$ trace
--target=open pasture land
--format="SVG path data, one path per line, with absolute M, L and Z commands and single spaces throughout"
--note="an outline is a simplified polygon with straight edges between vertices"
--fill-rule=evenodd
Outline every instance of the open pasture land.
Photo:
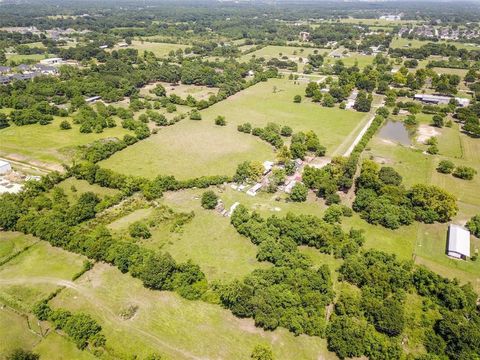
M 32 306 L 38 301 L 42 299 L 58 287 L 63 285 L 81 270 L 85 258 L 51 246 L 45 242 L 39 242 L 6 263 L 0 266 L 0 302 L 8 305 L 22 311 L 30 311 Z
M 154 42 L 139 40 L 133 40 L 131 45 L 124 48 L 132 48 L 138 50 L 139 55 L 143 55 L 143 52 L 146 51 L 153 52 L 155 56 L 160 57 L 164 57 L 168 55 L 172 50 L 175 51 L 179 49 L 183 49 L 187 47 L 186 45 L 169 43 L 158 42 Z M 114 50 L 124 49 L 115 45 Z
M 55 117 L 54 121 L 48 125 L 31 124 L 31 125 L 20 126 L 12 125 L 6 128 L 0 129 L 0 156 L 6 157 L 16 161 L 27 162 L 33 165 L 43 166 L 56 165 L 66 162 L 67 164 L 75 152 L 75 147 L 87 144 L 99 139 L 111 137 L 121 137 L 130 131 L 123 129 L 118 123 L 117 127 L 105 129 L 102 133 L 81 134 L 79 130 L 79 125 L 73 124 L 71 119 L 67 118 L 73 128 L 69 130 L 60 130 L 59 125 L 65 118 Z
M 480 47 L 474 44 L 452 41 L 444 41 L 446 40 L 436 42 L 425 40 L 410 39 L 404 38 L 395 37 L 392 41 L 390 45 L 391 48 L 403 48 L 401 47 L 409 48 L 407 47 L 414 48 L 419 48 L 424 45 L 430 43 L 440 43 L 449 45 L 453 45 L 460 49 L 475 50 L 479 50 Z
M 212 123 L 217 115 L 222 115 L 226 117 L 227 127 L 236 129 L 237 125 L 249 122 L 255 127 L 262 127 L 271 122 L 292 127 L 295 132 L 313 130 L 318 136 L 321 143 L 327 147 L 327 154 L 333 152 L 343 141 L 361 122 L 367 121 L 368 115 L 354 111 L 342 110 L 338 108 L 325 108 L 304 98 L 306 83 L 294 84 L 293 80 L 281 79 L 270 79 L 269 81 L 260 83 L 232 96 L 224 101 L 218 103 L 202 111 L 203 120 Z M 298 94 L 302 96 L 303 100 L 300 104 L 293 104 L 293 97 Z M 245 140 L 252 135 L 242 134 Z
M 338 59 L 331 56 L 325 57 L 324 63 L 327 64 L 334 65 L 337 60 L 341 60 L 345 65 L 345 66 L 350 67 L 356 65 L 361 69 L 362 69 L 368 65 L 372 65 L 374 57 L 373 55 L 366 55 L 353 52 L 349 52 L 346 56 L 339 58 Z
M 0 264 L 6 261 L 16 255 L 27 247 L 32 245 L 39 240 L 31 236 L 16 232 L 2 232 L 0 235 Z
M 158 83 L 164 86 L 166 90 L 168 96 L 174 94 L 184 99 L 190 95 L 197 100 L 207 100 L 212 95 L 217 95 L 219 89 L 218 88 L 203 86 L 192 85 L 178 84 L 172 84 L 164 82 L 157 82 L 145 86 L 140 90 L 140 94 L 145 96 L 147 95 L 151 95 L 149 91 L 154 88 Z
M 240 133 L 232 126 L 221 127 L 213 125 L 213 118 L 196 121 L 187 118 L 174 125 L 160 129 L 158 133 L 115 154 L 108 159 L 100 163 L 101 166 L 126 174 L 153 178 L 158 175 L 173 175 L 180 179 L 187 179 L 207 175 L 233 175 L 238 164 L 246 160 L 254 160 L 263 161 L 274 158 L 272 147 L 257 138 Z
M 284 56 L 287 56 L 289 59 L 294 58 L 296 59 L 300 57 L 306 59 L 310 54 L 314 54 L 315 49 L 319 54 L 329 53 L 332 49 L 314 48 L 308 47 L 286 46 L 278 46 L 270 45 L 251 53 L 242 56 L 241 61 L 247 61 L 251 59 L 253 55 L 257 58 L 261 58 L 262 57 L 268 60 L 272 58 L 276 58 L 280 59 Z
M 101 325 L 107 340 L 106 345 L 117 358 L 129 358 L 136 354 L 140 359 L 154 352 L 159 353 L 170 359 L 247 359 L 255 345 L 259 343 L 271 344 L 277 359 L 323 359 L 328 360 L 337 358 L 326 350 L 326 341 L 317 337 L 295 336 L 284 329 L 278 329 L 272 332 L 266 332 L 254 326 L 253 320 L 236 318 L 228 311 L 223 309 L 218 305 L 209 304 L 201 301 L 188 301 L 171 292 L 159 292 L 145 289 L 139 280 L 134 279 L 105 264 L 97 264 L 94 268 L 75 282 L 81 291 L 73 289 L 64 289 L 51 303 L 53 308 L 59 307 L 91 314 Z M 128 319 L 120 315 L 130 308 L 137 308 L 133 315 Z
M 330 22 L 338 22 L 351 24 L 355 24 L 373 26 L 389 26 L 393 27 L 398 25 L 413 24 L 418 22 L 414 20 L 390 20 L 373 18 L 362 19 L 364 18 L 357 18 L 349 17 L 341 19 L 332 21 Z
M 28 55 L 14 54 L 7 54 L 6 57 L 8 61 L 13 61 L 17 63 L 19 63 L 27 61 L 33 61 L 35 62 L 48 58 L 56 56 L 53 54 L 32 54 Z

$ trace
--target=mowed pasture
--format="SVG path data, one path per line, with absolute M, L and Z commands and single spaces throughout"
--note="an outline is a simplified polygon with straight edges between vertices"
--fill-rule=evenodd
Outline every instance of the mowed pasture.
M 70 162 L 77 146 L 84 145 L 103 138 L 114 137 L 122 138 L 122 136 L 130 131 L 122 128 L 118 122 L 117 127 L 104 129 L 103 133 L 96 133 L 84 134 L 79 132 L 79 125 L 73 124 L 72 119 L 66 118 L 72 124 L 72 129 L 68 130 L 60 130 L 59 125 L 64 118 L 55 117 L 54 121 L 47 125 L 34 124 L 22 126 L 12 125 L 6 128 L 0 129 L 0 156 L 7 157 L 18 161 L 31 163 L 32 165 L 47 166 Z
M 263 161 L 274 158 L 272 147 L 266 143 L 254 137 L 239 133 L 236 128 L 215 126 L 212 120 L 193 121 L 187 118 L 174 125 L 163 128 L 156 134 L 117 153 L 108 159 L 100 163 L 100 165 L 118 172 L 130 175 L 143 176 L 150 178 L 160 175 L 173 175 L 180 179 L 188 179 L 208 175 L 233 175 L 238 164 L 246 160 L 254 160 Z
M 188 301 L 171 292 L 162 292 L 145 289 L 139 280 L 134 279 L 112 267 L 98 263 L 93 269 L 76 281 L 79 291 L 72 289 L 64 289 L 51 303 L 53 308 L 59 307 L 68 309 L 75 312 L 80 311 L 91 314 L 100 323 L 107 339 L 107 347 L 114 350 L 117 358 L 129 358 L 134 355 L 142 358 L 155 352 L 172 359 L 247 359 L 255 345 L 259 343 L 271 344 L 276 359 L 336 359 L 335 355 L 326 351 L 326 341 L 318 337 L 296 336 L 284 329 L 278 329 L 272 332 L 267 332 L 255 327 L 253 320 L 236 318 L 227 310 L 222 309 L 219 305 L 198 301 Z M 136 307 L 134 314 L 127 320 L 120 315 L 131 307 Z
M 117 45 L 112 49 L 119 50 L 127 48 L 132 48 L 138 50 L 139 55 L 143 55 L 144 51 L 153 52 L 155 56 L 160 57 L 164 57 L 168 55 L 172 50 L 175 51 L 179 49 L 184 49 L 187 47 L 186 45 L 169 43 L 157 42 L 146 41 L 140 40 L 133 40 L 131 45 L 124 48 L 120 47 Z
M 318 136 L 322 144 L 327 147 L 327 154 L 331 153 L 342 143 L 346 136 L 352 133 L 361 122 L 367 121 L 368 115 L 354 111 L 342 110 L 338 108 L 325 108 L 304 98 L 306 83 L 300 83 L 294 84 L 294 81 L 285 79 L 271 79 L 267 82 L 263 82 L 249 88 L 201 112 L 203 117 L 207 122 L 213 122 L 216 115 L 222 115 L 226 117 L 227 127 L 232 127 L 236 129 L 237 125 L 249 122 L 255 127 L 262 127 L 271 122 L 292 127 L 295 132 L 313 130 Z M 303 100 L 300 104 L 293 104 L 293 97 L 298 94 L 302 96 Z M 241 134 L 245 138 L 252 136 L 247 134 Z

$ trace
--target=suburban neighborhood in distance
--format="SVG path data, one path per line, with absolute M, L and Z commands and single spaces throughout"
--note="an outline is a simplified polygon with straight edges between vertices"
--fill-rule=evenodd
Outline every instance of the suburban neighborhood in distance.
M 347 359 L 399 360 L 480 360 L 480 1 L 316 0 L 0 0 L 0 360 L 324 360 Z

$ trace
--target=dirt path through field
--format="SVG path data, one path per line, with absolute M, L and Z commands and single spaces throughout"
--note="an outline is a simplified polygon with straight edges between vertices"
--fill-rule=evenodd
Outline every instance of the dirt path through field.
M 6 279 L 0 279 L 0 285 L 18 285 L 41 284 L 47 283 L 65 287 L 76 291 L 81 296 L 94 306 L 101 309 L 104 320 L 109 322 L 118 327 L 119 326 L 126 328 L 152 341 L 156 346 L 165 348 L 181 356 L 186 359 L 199 360 L 208 360 L 205 358 L 199 357 L 184 350 L 170 345 L 154 335 L 137 327 L 132 323 L 115 321 L 119 316 L 110 309 L 102 304 L 95 296 L 91 290 L 86 287 L 81 286 L 71 281 L 52 277 L 18 277 L 20 278 Z

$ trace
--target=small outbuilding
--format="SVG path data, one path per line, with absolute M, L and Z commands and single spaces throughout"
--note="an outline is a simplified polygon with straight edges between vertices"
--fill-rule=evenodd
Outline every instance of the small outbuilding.
M 0 160 L 0 175 L 6 174 L 12 170 L 10 163 L 6 161 Z
M 466 260 L 466 258 L 470 257 L 470 232 L 462 226 L 451 224 L 449 226 L 448 234 L 447 255 L 454 258 L 458 259 L 462 259 Z

